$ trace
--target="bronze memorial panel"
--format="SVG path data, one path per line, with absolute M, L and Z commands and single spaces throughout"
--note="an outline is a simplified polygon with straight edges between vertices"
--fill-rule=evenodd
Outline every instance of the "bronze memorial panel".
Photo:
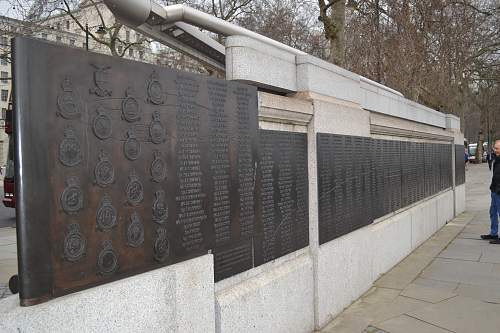
M 16 176 L 20 289 L 21 305 L 31 305 L 65 294 L 192 258 L 219 248 L 230 248 L 233 255 L 251 260 L 253 253 L 252 243 L 258 209 L 256 174 L 257 170 L 259 137 L 257 114 L 257 92 L 255 87 L 205 76 L 190 74 L 52 44 L 28 38 L 15 38 L 14 44 Z

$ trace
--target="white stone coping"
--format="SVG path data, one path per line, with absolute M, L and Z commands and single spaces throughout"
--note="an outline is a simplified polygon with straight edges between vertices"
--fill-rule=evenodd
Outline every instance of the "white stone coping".
M 258 41 L 252 38 L 247 37 L 243 36 L 228 36 L 225 42 L 226 51 L 229 48 L 236 48 L 238 47 L 249 48 L 259 52 L 265 54 L 284 60 L 290 63 L 296 63 L 296 55 L 287 51 L 279 49 L 273 46 Z
M 270 89 L 275 89 L 280 92 L 303 92 L 307 91 L 337 98 L 358 104 L 364 109 L 441 128 L 457 129 L 460 125 L 460 119 L 453 116 L 449 117 L 442 113 L 407 99 L 399 92 L 311 55 L 306 54 L 298 50 L 294 53 L 262 42 L 252 38 L 241 36 L 229 36 L 226 41 L 227 62 L 226 67 L 230 69 L 227 74 L 229 80 L 234 79 L 247 82 Z M 248 52 L 233 52 L 237 47 Z M 262 54 L 262 58 L 256 57 L 256 54 Z
M 311 121 L 313 114 L 313 106 L 312 102 L 303 99 L 286 97 L 259 91 L 258 96 L 259 120 L 264 121 L 306 126 Z

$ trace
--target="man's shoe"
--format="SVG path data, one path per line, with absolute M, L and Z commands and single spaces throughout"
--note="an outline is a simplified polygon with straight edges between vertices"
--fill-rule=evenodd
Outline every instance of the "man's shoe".
M 491 241 L 488 243 L 493 244 L 500 244 L 500 239 L 496 238 L 498 239 L 489 240 Z
M 486 240 L 497 240 L 498 238 L 498 236 L 496 235 L 486 234 L 488 235 L 481 235 L 481 237 L 480 235 L 481 239 Z

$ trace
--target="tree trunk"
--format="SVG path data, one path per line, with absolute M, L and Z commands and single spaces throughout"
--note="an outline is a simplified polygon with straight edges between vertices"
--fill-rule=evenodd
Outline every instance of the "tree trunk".
M 330 40 L 330 50 L 329 61 L 343 68 L 345 64 L 345 12 L 346 8 L 345 5 L 345 1 L 337 1 L 332 5 L 331 18 L 333 25 L 334 35 Z
M 325 38 L 329 41 L 329 47 L 330 45 L 328 60 L 329 61 L 339 66 L 343 67 L 345 63 L 345 15 L 346 7 L 345 0 L 330 0 L 327 5 L 324 0 L 318 0 L 320 11 L 319 20 L 323 23 L 324 27 Z

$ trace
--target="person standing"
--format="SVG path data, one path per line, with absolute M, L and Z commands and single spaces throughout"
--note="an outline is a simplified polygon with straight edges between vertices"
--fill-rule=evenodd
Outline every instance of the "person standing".
M 492 169 L 492 168 L 494 161 L 496 157 L 496 154 L 494 153 L 494 149 L 490 149 L 487 155 L 487 160 L 490 172 Z
M 469 160 L 468 148 L 465 148 L 464 154 L 465 162 L 465 170 L 467 170 L 467 167 Z
M 493 172 L 492 181 L 490 187 L 491 194 L 490 215 L 490 233 L 486 235 L 481 235 L 481 239 L 490 240 L 490 244 L 500 244 L 500 241 L 498 237 L 498 217 L 500 213 L 500 147 L 500 140 L 496 140 L 494 145 L 495 159 L 493 166 Z

